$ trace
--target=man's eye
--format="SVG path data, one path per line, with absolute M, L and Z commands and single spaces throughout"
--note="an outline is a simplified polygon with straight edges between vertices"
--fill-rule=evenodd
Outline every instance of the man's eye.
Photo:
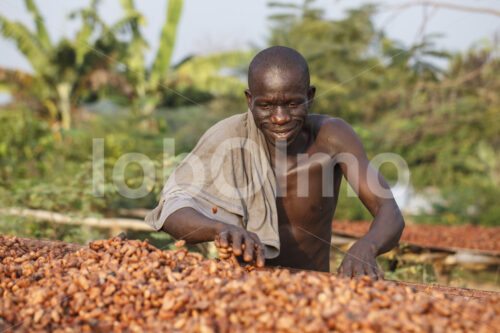
M 270 109 L 270 105 L 268 104 L 261 104 L 261 108 L 266 109 Z
M 293 102 L 291 102 L 290 104 L 289 102 L 289 107 L 292 107 L 293 108 L 297 106 L 297 103 Z

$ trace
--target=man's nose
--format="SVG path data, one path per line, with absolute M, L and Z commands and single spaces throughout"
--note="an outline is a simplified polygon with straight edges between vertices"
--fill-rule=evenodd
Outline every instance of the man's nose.
M 271 122 L 274 124 L 281 125 L 286 123 L 290 121 L 291 119 L 289 112 L 282 107 L 278 107 L 271 117 Z

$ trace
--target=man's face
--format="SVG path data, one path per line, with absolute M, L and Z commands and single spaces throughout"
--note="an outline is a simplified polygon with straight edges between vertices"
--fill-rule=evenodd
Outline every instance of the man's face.
M 286 144 L 287 146 L 293 143 L 299 134 L 305 121 L 306 117 L 314 96 L 315 90 L 313 86 L 308 87 L 300 72 L 298 71 L 286 71 L 274 68 L 258 71 L 253 75 L 252 90 L 245 91 L 249 108 L 253 115 L 254 120 L 258 128 L 261 129 L 268 142 L 274 145 L 279 144 Z

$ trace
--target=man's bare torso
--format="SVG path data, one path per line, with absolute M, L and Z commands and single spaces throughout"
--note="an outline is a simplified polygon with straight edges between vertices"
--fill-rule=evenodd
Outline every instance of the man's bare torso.
M 228 258 L 230 252 L 243 258 L 246 263 L 255 260 L 255 266 L 276 265 L 325 271 L 329 271 L 329 255 L 332 219 L 335 211 L 341 180 L 344 175 L 355 190 L 359 198 L 374 218 L 369 231 L 348 250 L 339 268 L 340 275 L 349 277 L 363 275 L 382 278 L 383 274 L 377 265 L 376 256 L 393 248 L 397 243 L 404 227 L 404 219 L 394 199 L 390 193 L 390 188 L 383 176 L 369 163 L 361 141 L 349 124 L 340 119 L 308 114 L 314 100 L 316 89 L 311 83 L 306 59 L 295 50 L 280 46 L 275 46 L 259 52 L 250 63 L 248 74 L 248 88 L 244 91 L 248 106 L 256 126 L 263 134 L 270 149 L 271 162 L 278 181 L 277 208 L 280 242 L 280 254 L 276 259 L 265 260 L 265 248 L 258 235 L 245 229 L 209 218 L 191 208 L 181 209 L 170 215 L 163 224 L 163 229 L 175 237 L 181 237 L 192 243 L 215 240 L 221 258 Z
M 332 118 L 320 115 L 309 115 L 302 130 L 303 146 L 302 154 L 306 154 L 307 158 L 299 161 L 296 155 L 288 158 L 286 169 L 281 172 L 275 168 L 281 195 L 277 197 L 276 203 L 278 212 L 280 243 L 280 254 L 277 258 L 266 260 L 266 265 L 298 268 L 325 271 L 329 271 L 329 260 L 331 232 L 331 225 L 337 202 L 338 195 L 343 173 L 339 165 L 333 166 L 334 149 L 326 144 L 325 140 L 326 134 L 330 136 L 334 133 L 324 133 L 322 126 L 326 119 Z M 304 178 L 308 174 L 308 186 L 304 186 Z M 324 168 L 326 168 L 328 176 L 324 177 Z

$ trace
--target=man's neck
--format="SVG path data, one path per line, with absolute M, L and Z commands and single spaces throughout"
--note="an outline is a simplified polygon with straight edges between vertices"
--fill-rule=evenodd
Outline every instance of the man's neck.
M 277 142 L 271 143 L 266 140 L 270 155 L 270 160 L 272 168 L 278 173 L 285 173 L 294 166 L 298 154 L 305 153 L 308 147 L 308 140 L 306 131 L 301 131 L 294 140 L 293 142 L 288 145 L 282 142 Z

